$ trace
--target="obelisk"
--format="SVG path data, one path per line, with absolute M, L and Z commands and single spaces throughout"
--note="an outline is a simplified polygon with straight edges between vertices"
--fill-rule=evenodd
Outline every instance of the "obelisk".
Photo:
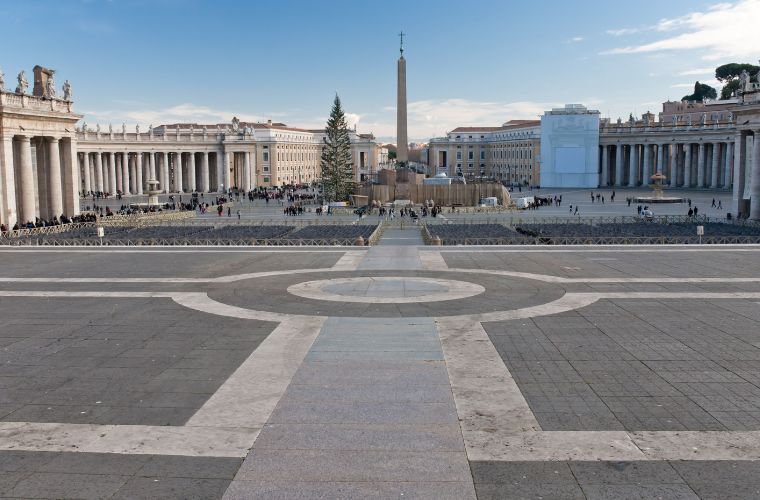
M 397 66 L 397 162 L 408 163 L 407 116 L 406 76 L 406 62 L 403 56 L 403 31 L 400 34 L 401 41 L 400 52 L 401 54 Z

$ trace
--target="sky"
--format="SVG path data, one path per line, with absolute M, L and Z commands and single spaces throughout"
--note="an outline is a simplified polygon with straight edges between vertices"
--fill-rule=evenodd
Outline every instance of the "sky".
M 662 102 L 690 94 L 696 80 L 721 88 L 714 78 L 714 67 L 731 62 L 757 63 L 760 53 L 760 0 L 713 1 L 691 0 L 543 0 L 537 1 L 353 0 L 0 0 L 0 62 L 8 88 L 15 88 L 17 72 L 25 68 L 29 82 L 34 64 L 55 69 L 58 88 L 67 78 L 72 84 L 76 109 L 89 125 L 114 123 L 115 127 L 183 122 L 210 123 L 229 122 L 234 115 L 245 121 L 273 121 L 304 128 L 323 128 L 336 92 L 340 96 L 350 125 L 363 133 L 373 132 L 380 141 L 395 142 L 396 62 L 399 55 L 399 32 L 403 30 L 407 70 L 409 141 L 424 142 L 460 126 L 495 126 L 512 119 L 537 119 L 546 109 L 578 102 L 614 119 L 660 111 Z

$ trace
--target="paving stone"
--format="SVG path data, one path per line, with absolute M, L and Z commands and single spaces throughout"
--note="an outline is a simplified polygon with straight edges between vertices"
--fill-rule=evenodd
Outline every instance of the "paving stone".
M 591 484 L 582 486 L 583 492 L 588 500 L 639 500 L 652 499 L 685 500 L 699 500 L 697 494 L 687 485 L 681 484 L 673 485 L 667 484 L 663 485 L 657 484 L 636 485 L 624 484 L 626 485 L 614 484 Z
M 112 498 L 120 500 L 170 498 L 222 498 L 224 492 L 230 484 L 230 480 L 224 479 L 203 479 L 168 477 L 133 477 L 126 482 Z
M 172 456 L 151 456 L 139 471 L 139 476 L 155 477 L 196 478 L 219 479 L 232 479 L 243 459 L 233 458 L 219 458 Z
M 11 491 L 10 496 L 33 498 L 88 498 L 97 499 L 110 497 L 120 489 L 130 477 L 123 475 L 82 474 L 34 472 L 19 480 Z
M 237 481 L 232 482 L 224 497 L 225 500 L 237 500 L 266 498 L 272 500 L 331 500 L 337 498 L 349 500 L 378 499 L 398 498 L 424 500 L 474 500 L 475 496 L 471 484 L 464 482 L 351 482 L 347 481 L 337 482 L 322 481 L 318 482 L 301 482 L 295 481 L 279 482 Z

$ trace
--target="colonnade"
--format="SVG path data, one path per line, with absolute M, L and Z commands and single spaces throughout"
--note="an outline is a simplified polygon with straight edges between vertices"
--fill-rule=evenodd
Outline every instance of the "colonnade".
M 65 214 L 70 216 L 78 214 L 78 194 L 76 187 L 79 181 L 71 167 L 76 149 L 71 139 L 67 137 L 15 135 L 3 137 L 2 149 L 6 164 L 10 167 L 4 173 L 6 188 L 2 194 L 7 200 L 8 207 L 3 204 L 1 218 L 5 221 L 11 221 L 11 209 L 15 205 L 17 220 L 20 224 L 34 222 L 36 218 L 48 219 L 59 218 Z
M 79 152 L 79 164 L 82 180 L 81 190 L 87 193 L 100 193 L 144 195 L 149 190 L 148 181 L 152 179 L 158 181 L 157 189 L 162 193 L 203 192 L 222 192 L 230 187 L 237 187 L 246 191 L 254 188 L 256 184 L 255 163 L 251 152 L 140 152 L 124 151 L 120 152 L 98 151 L 94 152 Z M 239 168 L 233 168 L 236 164 L 234 155 L 240 155 Z
M 601 158 L 600 186 L 632 187 L 639 186 L 646 186 L 652 183 L 651 176 L 658 172 L 666 176 L 664 183 L 670 187 L 728 189 L 732 185 L 735 141 L 719 141 L 631 143 L 627 144 L 602 145 Z

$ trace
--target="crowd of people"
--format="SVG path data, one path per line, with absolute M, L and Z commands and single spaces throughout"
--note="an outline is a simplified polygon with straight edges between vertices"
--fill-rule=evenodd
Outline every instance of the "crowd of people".
M 19 224 L 18 221 L 10 230 L 5 223 L 0 224 L 0 233 L 6 234 L 10 231 L 17 231 L 23 229 L 32 229 L 76 223 L 96 222 L 98 217 L 95 213 L 86 213 L 79 215 L 70 217 L 63 214 L 59 217 L 55 216 L 50 219 L 35 218 L 35 221 L 27 221 L 29 222 Z

